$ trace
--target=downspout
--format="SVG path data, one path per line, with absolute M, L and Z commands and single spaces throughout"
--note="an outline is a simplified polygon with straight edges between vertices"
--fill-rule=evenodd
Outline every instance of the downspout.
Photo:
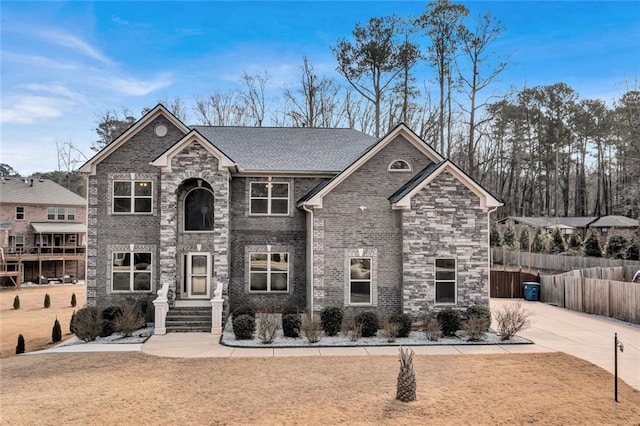
M 498 210 L 498 206 L 497 206 L 487 210 L 488 239 L 487 241 L 488 245 L 488 270 L 487 268 L 488 274 L 488 292 L 489 300 L 491 297 L 491 268 L 492 250 L 490 242 L 491 234 L 490 214 Z
M 308 259 L 308 264 L 309 272 L 308 276 L 309 294 L 309 299 L 308 303 L 309 307 L 309 314 L 311 318 L 313 318 L 314 298 L 314 230 L 314 221 L 313 210 L 308 208 L 305 203 L 301 207 L 309 214 L 310 222 L 310 229 L 306 229 L 309 234 L 309 253 L 307 253 Z

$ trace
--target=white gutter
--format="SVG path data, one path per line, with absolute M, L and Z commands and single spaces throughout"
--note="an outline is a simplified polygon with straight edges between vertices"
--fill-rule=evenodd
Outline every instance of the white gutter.
M 308 262 L 307 267 L 309 268 L 307 280 L 309 288 L 309 299 L 308 303 L 309 307 L 309 314 L 311 318 L 313 318 L 314 296 L 314 250 L 314 221 L 313 210 L 308 208 L 306 204 L 302 204 L 302 209 L 309 213 L 310 221 L 310 229 L 306 229 L 309 234 L 309 251 L 307 254 L 308 258 Z

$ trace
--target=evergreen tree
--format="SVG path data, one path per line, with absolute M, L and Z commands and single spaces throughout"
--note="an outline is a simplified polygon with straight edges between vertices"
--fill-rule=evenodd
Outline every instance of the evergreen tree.
M 15 353 L 18 354 L 23 354 L 25 351 L 25 342 L 24 338 L 22 334 L 19 334 L 17 342 L 16 351 Z
M 13 309 L 18 310 L 16 309 L 20 309 L 20 300 L 19 295 L 16 295 L 13 302 Z
M 522 228 L 519 239 L 520 247 L 521 250 L 529 251 L 529 233 L 527 229 L 526 228 Z
M 72 293 L 71 299 L 71 303 L 70 301 L 72 307 L 76 307 L 77 303 L 76 297 L 75 293 Z
M 552 232 L 552 238 L 551 253 L 555 254 L 564 252 L 566 248 L 559 227 L 554 227 L 553 231 Z
M 496 225 L 492 223 L 490 231 L 490 245 L 493 247 L 497 247 L 501 245 L 501 239 L 499 231 Z
M 594 231 L 591 231 L 584 243 L 584 252 L 585 256 L 594 257 L 602 257 L 602 251 L 599 240 Z
M 581 238 L 580 237 L 577 232 L 576 233 L 575 231 L 571 233 L 569 241 L 569 248 L 572 249 L 577 250 L 581 248 L 582 244 Z
M 50 297 L 47 292 L 45 295 L 44 302 L 44 308 L 49 308 L 50 306 Z
M 607 258 L 620 259 L 624 259 L 626 252 L 628 242 L 623 236 L 614 234 L 609 236 L 607 243 L 605 247 L 605 255 Z
M 635 237 L 630 240 L 628 248 L 627 248 L 625 256 L 627 260 L 640 260 L 640 245 L 638 241 L 637 241 Z
M 52 341 L 55 342 L 60 342 L 62 339 L 62 332 L 60 324 L 57 318 L 58 317 L 56 317 L 52 331 Z
M 515 246 L 515 232 L 511 225 L 507 225 L 503 235 L 503 244 L 509 248 L 514 248 Z
M 532 247 L 532 252 L 544 253 L 546 250 L 546 232 L 541 228 L 537 228 L 536 233 L 533 240 Z

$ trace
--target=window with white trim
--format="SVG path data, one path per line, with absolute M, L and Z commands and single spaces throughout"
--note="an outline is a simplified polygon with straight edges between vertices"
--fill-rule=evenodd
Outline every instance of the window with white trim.
M 16 220 L 24 220 L 25 218 L 25 207 L 23 206 L 16 206 L 15 211 L 15 216 Z
M 113 213 L 119 214 L 134 213 L 152 213 L 152 204 L 153 194 L 151 181 L 141 180 L 139 181 L 113 181 Z
M 289 264 L 289 254 L 285 252 L 273 253 L 264 252 L 266 253 L 250 253 L 250 260 L 249 264 L 250 272 L 250 283 L 249 287 L 252 292 L 288 292 Z
M 289 211 L 289 183 L 285 182 L 250 182 L 250 215 L 288 215 Z
M 55 207 L 47 207 L 47 220 L 52 221 L 60 221 L 75 220 L 75 208 Z
M 353 257 L 349 259 L 349 305 L 357 305 L 359 304 L 368 305 L 372 304 L 372 288 L 371 269 L 372 259 L 369 257 Z
M 435 258 L 435 304 L 456 304 L 457 284 L 457 263 L 456 258 Z
M 407 162 L 403 160 L 395 160 L 389 165 L 388 170 L 391 172 L 410 172 L 412 171 L 411 167 L 408 162 Z
M 195 188 L 186 195 L 184 203 L 184 231 L 210 231 L 214 230 L 214 196 L 212 192 L 205 188 Z
M 10 244 L 14 252 L 19 253 L 23 253 L 24 251 L 25 237 L 24 235 L 16 235 L 9 238 L 11 239 Z
M 151 252 L 112 252 L 112 291 L 117 292 L 149 292 L 151 288 L 152 258 Z

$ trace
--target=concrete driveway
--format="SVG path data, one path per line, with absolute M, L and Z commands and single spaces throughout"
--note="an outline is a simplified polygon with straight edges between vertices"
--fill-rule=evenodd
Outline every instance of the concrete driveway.
M 491 310 L 498 309 L 507 304 L 521 301 L 523 307 L 532 313 L 532 327 L 517 334 L 534 341 L 537 345 L 551 350 L 563 352 L 588 361 L 612 373 L 614 372 L 614 333 L 618 332 L 618 338 L 624 345 L 624 353 L 618 352 L 618 376 L 635 389 L 640 390 L 640 325 L 635 325 L 603 317 L 573 311 L 545 304 L 541 302 L 532 302 L 519 299 L 499 299 L 495 298 L 490 301 Z

